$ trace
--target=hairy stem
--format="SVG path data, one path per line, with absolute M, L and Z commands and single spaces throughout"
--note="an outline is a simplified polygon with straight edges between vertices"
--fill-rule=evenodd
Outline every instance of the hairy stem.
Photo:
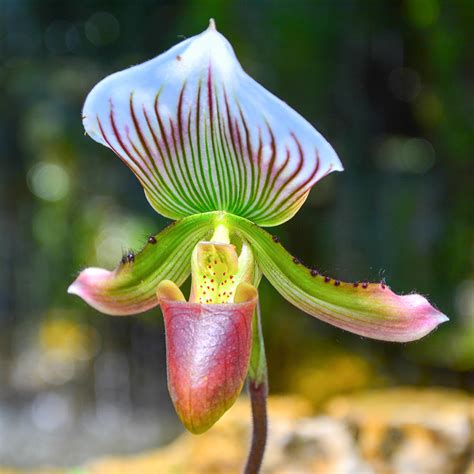
M 248 390 L 251 402 L 253 427 L 252 436 L 252 440 L 248 457 L 244 472 L 246 474 L 257 474 L 260 470 L 264 455 L 267 437 L 268 426 L 267 419 L 267 407 L 268 385 L 267 368 L 261 323 L 260 308 L 258 303 L 253 320 L 253 341 L 251 357 L 248 380 Z

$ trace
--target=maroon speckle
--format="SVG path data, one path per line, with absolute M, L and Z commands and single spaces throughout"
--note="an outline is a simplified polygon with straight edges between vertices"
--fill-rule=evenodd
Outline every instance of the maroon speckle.
M 329 283 L 331 280 L 331 278 L 327 276 L 325 278 L 324 276 L 324 281 L 325 283 Z
M 135 258 L 135 256 L 133 252 L 131 251 L 129 251 L 126 257 L 128 262 L 131 263 L 133 263 Z
M 319 273 L 316 269 L 312 269 L 311 268 L 310 273 L 312 277 L 316 277 Z
M 156 244 L 157 242 L 156 238 L 154 236 L 150 235 L 148 238 L 148 243 L 152 244 Z
M 338 280 L 337 279 L 334 283 L 335 286 L 339 286 L 340 285 L 340 281 Z
M 177 61 L 181 61 L 182 59 L 183 58 L 179 55 L 177 55 L 176 58 Z
M 386 285 L 383 283 L 381 283 L 381 286 L 382 290 L 386 289 Z
M 353 282 L 353 287 L 357 288 L 359 285 L 358 281 L 357 283 L 356 281 L 354 284 Z
M 363 282 L 362 284 L 362 288 L 366 289 L 368 286 L 368 282 Z

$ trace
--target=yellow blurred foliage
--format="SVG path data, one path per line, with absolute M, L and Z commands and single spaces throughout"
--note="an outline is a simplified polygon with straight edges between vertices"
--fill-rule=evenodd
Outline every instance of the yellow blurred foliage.
M 98 346 L 98 335 L 95 329 L 89 326 L 65 319 L 49 319 L 42 323 L 39 332 L 39 340 L 41 348 L 47 353 L 54 353 L 66 358 L 78 360 L 88 360 L 96 354 Z
M 344 353 L 337 353 L 329 355 L 323 359 L 311 358 L 304 359 L 301 363 L 294 367 L 288 375 L 288 386 L 292 387 L 292 391 L 302 396 L 313 404 L 314 407 L 318 407 L 326 400 L 335 395 L 346 393 L 376 385 L 380 382 L 369 363 L 364 359 L 354 354 Z

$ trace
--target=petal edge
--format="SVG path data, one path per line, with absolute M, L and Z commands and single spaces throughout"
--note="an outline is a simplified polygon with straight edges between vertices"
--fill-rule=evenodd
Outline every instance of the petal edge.
M 281 244 L 268 233 L 251 222 L 235 216 L 229 216 L 229 219 L 253 248 L 257 262 L 265 276 L 283 297 L 296 306 L 307 313 L 333 325 L 359 335 L 375 339 L 396 342 L 409 342 L 425 336 L 440 324 L 448 320 L 446 316 L 433 307 L 423 296 L 412 294 L 402 296 L 394 293 L 385 284 L 375 283 L 348 283 L 326 277 L 311 269 L 306 267 L 285 250 Z
M 155 292 L 157 285 L 161 280 L 170 279 L 181 285 L 190 274 L 190 262 L 193 245 L 209 234 L 212 229 L 215 215 L 211 213 L 191 216 L 171 224 L 157 235 L 151 238 L 142 250 L 136 254 L 130 253 L 124 257 L 118 267 L 113 271 L 97 268 L 88 268 L 82 271 L 73 283 L 68 287 L 68 293 L 77 295 L 94 308 L 103 313 L 116 316 L 136 314 L 150 309 L 158 305 Z

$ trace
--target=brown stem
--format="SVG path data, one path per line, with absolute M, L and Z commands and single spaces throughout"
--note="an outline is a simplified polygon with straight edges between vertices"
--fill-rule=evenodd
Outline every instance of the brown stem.
M 250 379 L 248 383 L 248 389 L 251 401 L 253 425 L 252 440 L 249 454 L 244 472 L 246 474 L 258 474 L 263 460 L 267 437 L 267 407 L 268 385 L 266 378 L 257 385 L 256 381 Z

